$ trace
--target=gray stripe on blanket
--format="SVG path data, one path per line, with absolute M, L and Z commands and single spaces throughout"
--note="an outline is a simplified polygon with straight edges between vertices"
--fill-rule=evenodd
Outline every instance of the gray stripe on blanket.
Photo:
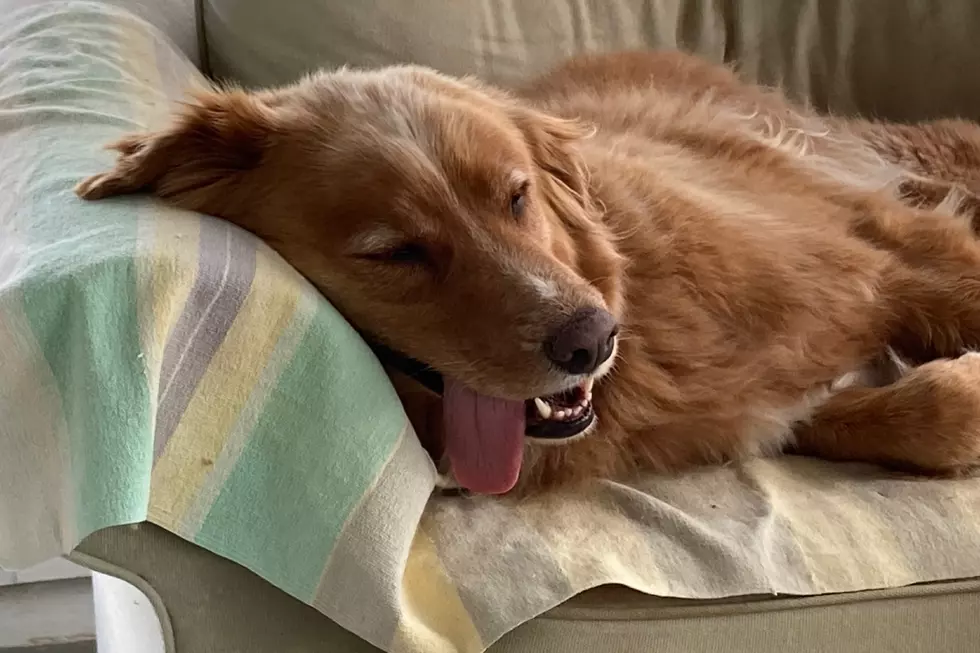
M 167 340 L 163 354 L 154 446 L 154 461 L 161 455 L 174 432 L 211 360 L 238 314 L 253 281 L 256 263 L 256 244 L 253 238 L 219 220 L 204 218 L 201 224 L 197 275 L 182 312 Z

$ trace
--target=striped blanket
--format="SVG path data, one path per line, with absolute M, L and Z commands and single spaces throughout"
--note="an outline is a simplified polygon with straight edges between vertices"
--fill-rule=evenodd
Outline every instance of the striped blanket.
M 148 520 L 221 556 L 234 560 L 382 649 L 398 653 L 481 652 L 507 631 L 587 588 L 614 582 L 663 596 L 706 598 L 752 594 L 842 592 L 980 575 L 980 480 L 925 482 L 883 476 L 871 469 L 792 459 L 710 469 L 679 478 L 597 483 L 593 488 L 517 504 L 502 499 L 429 498 L 435 476 L 383 372 L 369 350 L 334 309 L 274 253 L 254 238 L 220 221 L 169 209 L 143 197 L 88 204 L 73 198 L 72 184 L 111 163 L 101 144 L 165 119 L 170 101 L 204 80 L 156 31 L 121 11 L 85 2 L 54 2 L 13 13 L 0 1 L 0 565 L 18 568 L 72 550 L 84 536 L 104 527 Z
M 400 575 L 395 551 L 406 552 L 434 482 L 434 468 L 415 437 L 384 371 L 358 335 L 309 284 L 260 241 L 223 221 L 177 211 L 141 197 L 86 203 L 73 196 L 73 184 L 113 162 L 102 146 L 124 133 L 158 124 L 202 77 L 160 34 L 121 10 L 83 2 L 55 2 L 0 16 L 0 446 L 0 565 L 16 567 L 69 551 L 87 534 L 107 526 L 149 520 L 251 568 L 301 600 L 327 603 L 349 597 L 363 583 L 357 564 L 391 582 Z

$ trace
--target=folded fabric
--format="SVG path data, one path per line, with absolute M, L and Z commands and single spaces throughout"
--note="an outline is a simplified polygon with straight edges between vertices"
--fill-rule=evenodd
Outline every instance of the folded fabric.
M 112 164 L 101 145 L 129 131 L 158 125 L 187 88 L 205 82 L 155 30 L 117 9 L 85 2 L 51 2 L 13 13 L 0 1 L 0 566 L 21 567 L 71 550 L 84 536 L 101 528 L 146 520 L 240 564 L 379 647 L 391 652 L 480 652 L 512 628 L 587 588 L 614 582 L 663 596 L 707 598 L 752 594 L 845 592 L 980 575 L 980 480 L 923 481 L 889 476 L 873 469 L 792 458 L 708 469 L 678 477 L 596 485 L 519 503 L 506 499 L 429 498 L 436 475 L 381 368 L 352 328 L 309 284 L 257 239 L 219 220 L 177 211 L 145 197 L 83 203 L 70 192 L 75 182 Z

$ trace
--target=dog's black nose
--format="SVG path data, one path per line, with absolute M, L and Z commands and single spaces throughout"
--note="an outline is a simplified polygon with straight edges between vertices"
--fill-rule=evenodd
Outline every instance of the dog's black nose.
M 544 350 L 549 360 L 562 370 L 572 374 L 587 374 L 593 372 L 612 355 L 618 326 L 614 317 L 606 311 L 598 308 L 584 308 L 578 310 L 563 324 L 553 332 L 544 344 Z

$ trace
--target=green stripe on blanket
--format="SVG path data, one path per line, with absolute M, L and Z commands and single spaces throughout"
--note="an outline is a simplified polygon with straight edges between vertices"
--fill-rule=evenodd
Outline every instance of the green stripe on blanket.
M 68 429 L 68 446 L 75 501 L 75 530 L 83 536 L 110 523 L 124 523 L 144 519 L 148 497 L 148 477 L 151 463 L 149 394 L 140 355 L 139 331 L 134 312 L 117 310 L 117 306 L 135 306 L 135 267 L 131 259 L 79 267 L 55 280 L 34 278 L 22 284 L 22 308 L 29 321 L 56 383 L 61 406 L 32 406 L 33 410 L 62 410 Z M 43 242 L 43 235 L 33 242 Z

